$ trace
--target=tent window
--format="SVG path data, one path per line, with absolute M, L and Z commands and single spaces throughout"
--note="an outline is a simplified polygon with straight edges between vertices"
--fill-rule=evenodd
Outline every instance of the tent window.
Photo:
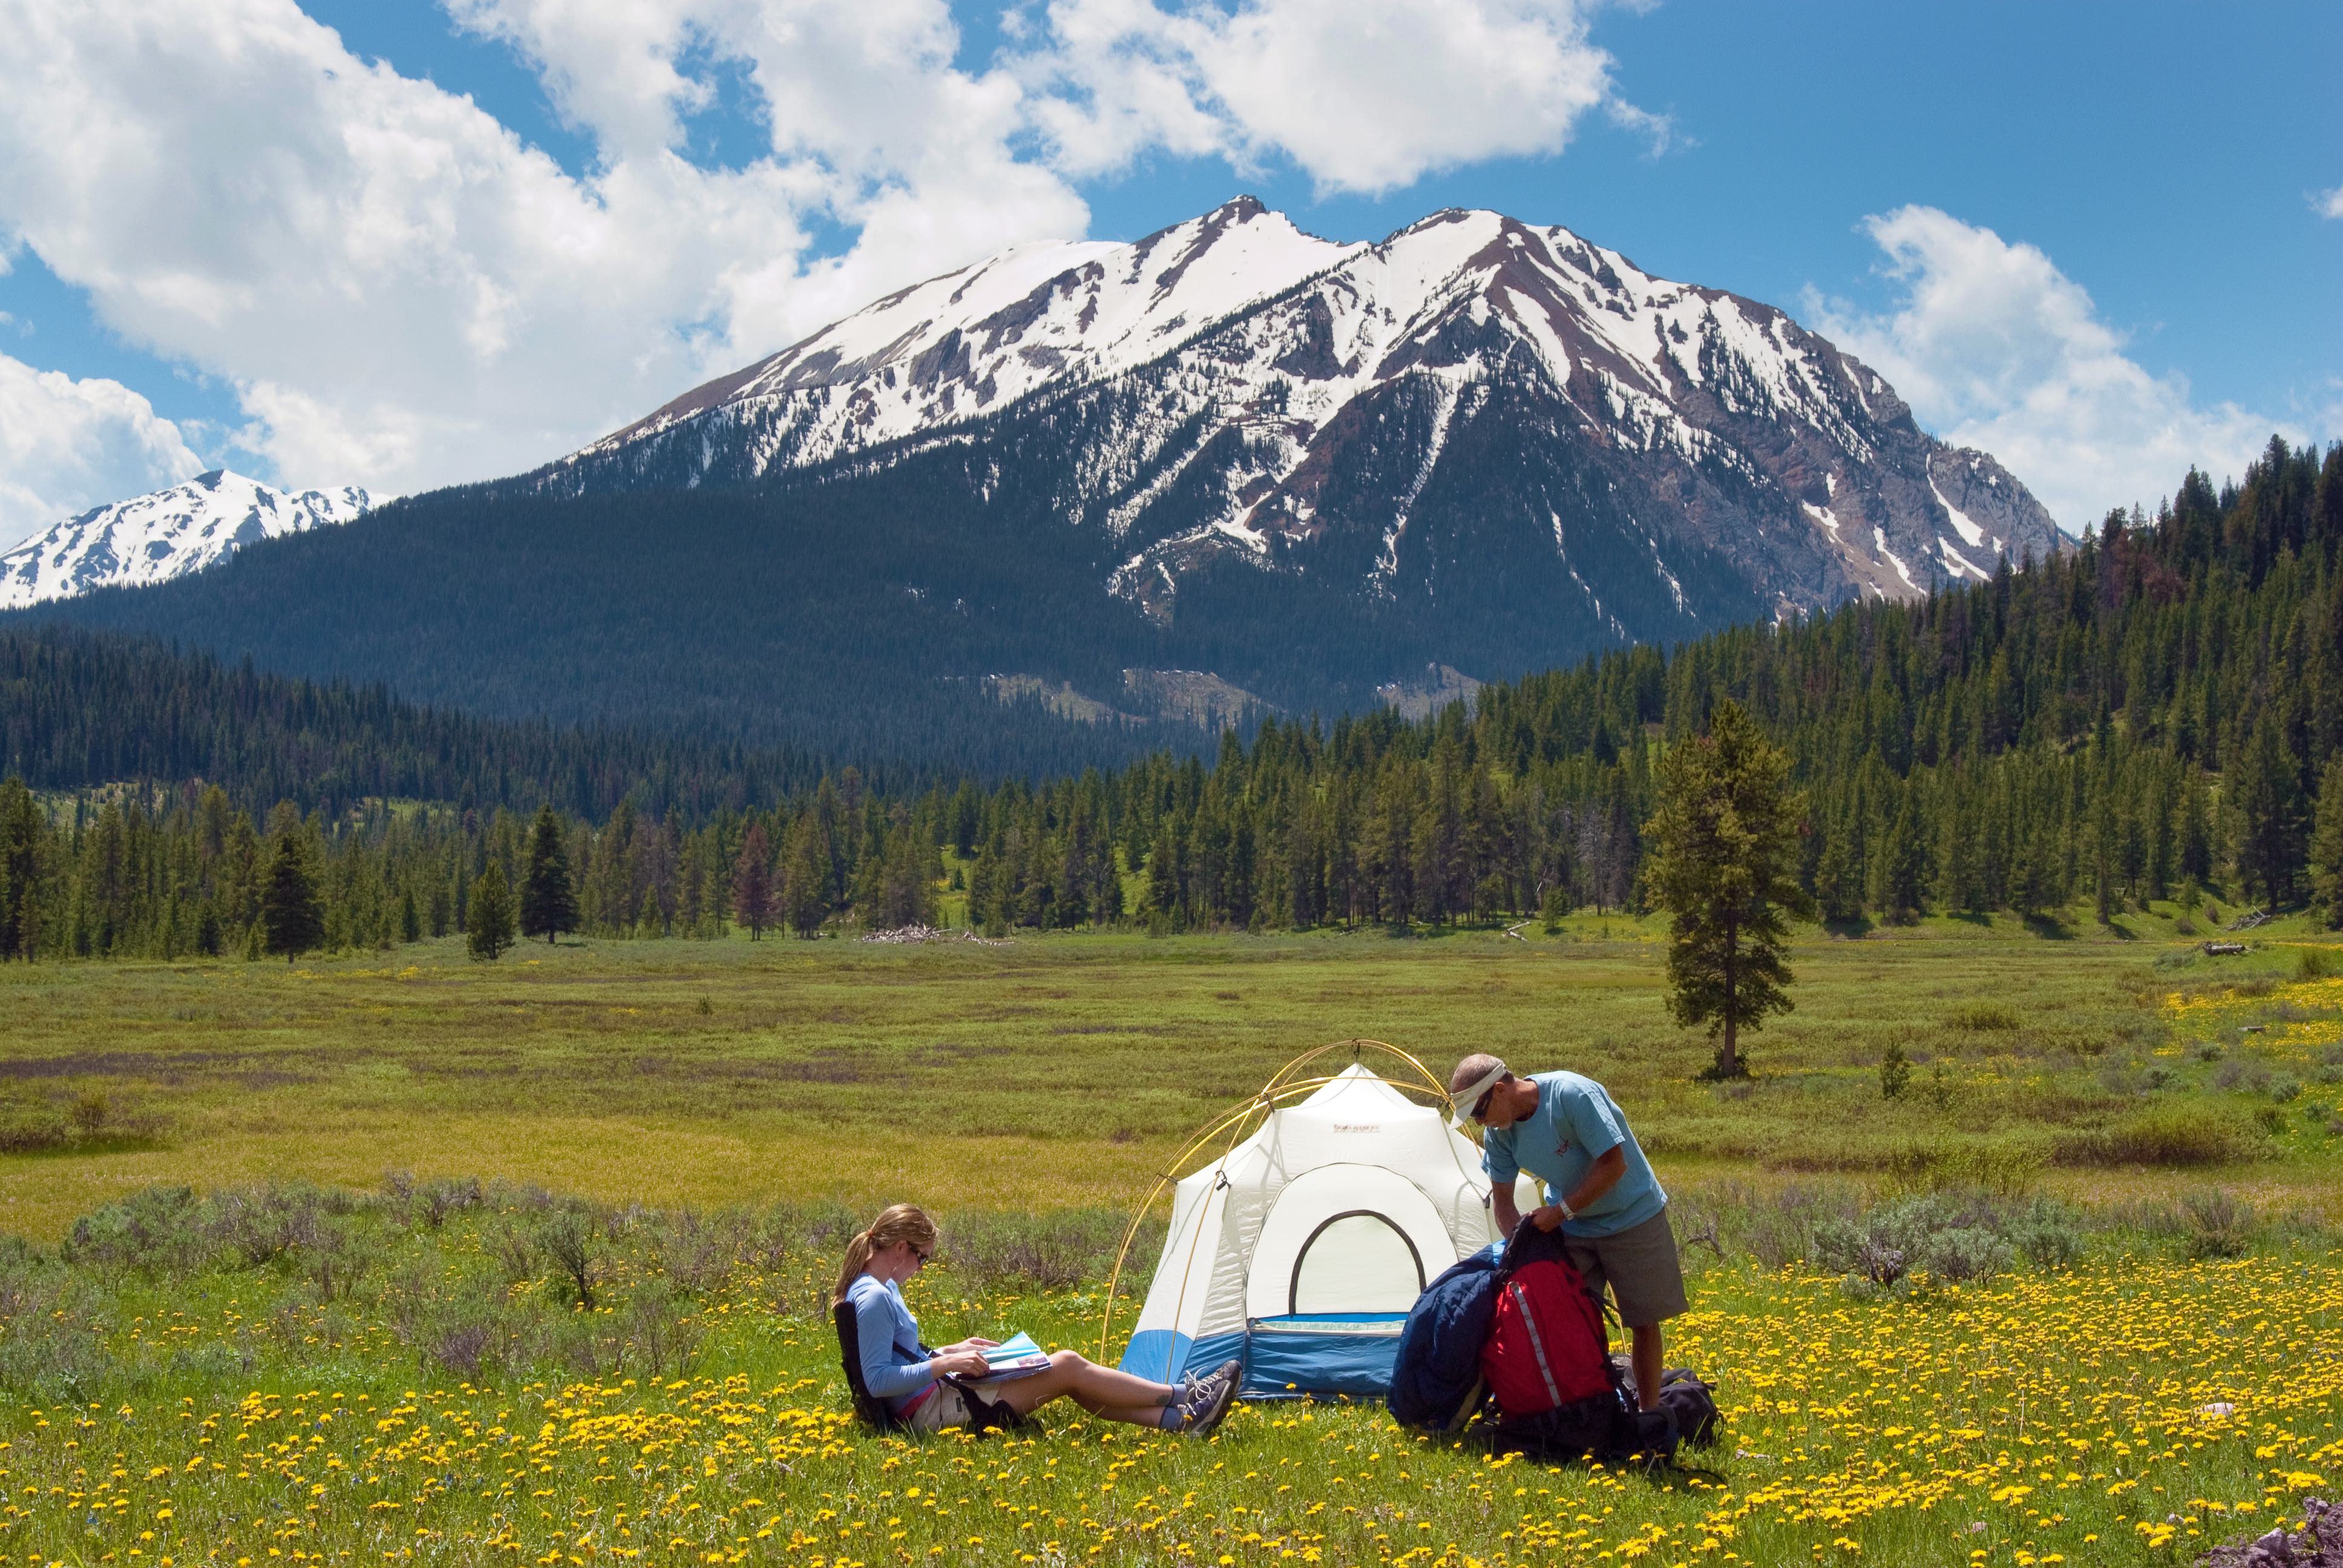
M 1412 1307 L 1426 1284 L 1422 1261 L 1413 1241 L 1389 1217 L 1363 1209 L 1337 1214 L 1322 1221 L 1303 1243 L 1294 1263 L 1289 1292 L 1289 1312 L 1387 1311 L 1404 1312 Z

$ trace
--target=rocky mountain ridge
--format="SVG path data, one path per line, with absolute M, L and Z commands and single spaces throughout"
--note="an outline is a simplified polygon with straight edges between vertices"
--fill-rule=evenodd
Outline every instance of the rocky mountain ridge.
M 1990 576 L 1996 560 L 2063 548 L 2066 540 L 2036 499 L 1988 455 L 1928 437 L 1883 378 L 1781 311 L 1724 291 L 1664 280 L 1559 226 L 1536 227 L 1489 212 L 1439 212 L 1373 246 L 1321 241 L 1248 197 L 1136 243 L 1026 246 L 891 296 L 754 366 L 710 383 L 530 477 L 553 491 L 757 483 L 795 471 L 862 475 L 940 447 L 995 444 L 1000 429 L 1038 417 L 1081 426 L 1084 443 L 1052 499 L 1061 515 L 1099 536 L 1109 590 L 1160 618 L 1172 615 L 1183 580 L 1217 565 L 1337 572 L 1368 597 L 1436 596 L 1439 576 L 1478 547 L 1423 520 L 1425 498 L 1457 488 L 1456 437 L 1477 424 L 1503 427 L 1532 458 L 1485 528 L 1547 535 L 1540 608 L 1616 642 L 1820 609 L 1861 593 L 1909 598 L 1940 583 Z
M 16 608 L 114 586 L 148 586 L 200 571 L 252 542 L 347 522 L 376 504 L 367 491 L 356 487 L 291 493 L 226 470 L 216 468 L 169 487 L 80 513 L 0 556 L 0 609 Z

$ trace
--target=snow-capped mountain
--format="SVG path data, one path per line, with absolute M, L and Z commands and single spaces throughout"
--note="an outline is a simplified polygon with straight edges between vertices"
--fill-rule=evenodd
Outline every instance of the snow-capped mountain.
M 1261 705 L 1295 714 L 1423 706 L 1624 643 L 1657 643 L 1993 574 L 2001 559 L 2066 548 L 2044 508 L 1989 457 L 1926 436 L 1883 377 L 1774 308 L 1720 290 L 1664 280 L 1571 233 L 1483 212 L 1440 212 L 1371 246 L 1320 240 L 1243 199 L 1135 243 L 1026 246 L 899 293 L 537 472 L 402 500 L 368 522 L 134 594 L 95 594 L 33 612 L 210 647 L 282 670 L 387 683 L 415 699 L 496 712 L 761 734 L 840 756 L 905 746 L 967 766 L 1051 712 L 1206 718 Z M 35 548 L 27 584 L 61 573 L 101 513 Z M 127 581 L 148 541 L 116 530 L 88 575 Z
M 90 510 L 66 520 L 0 557 L 0 609 L 15 608 L 110 586 L 144 586 L 202 570 L 251 542 L 349 521 L 376 504 L 363 488 L 287 492 L 226 470 L 211 470 L 176 486 Z
M 1437 213 L 1373 246 L 1319 240 L 1247 197 L 1141 241 L 1028 246 L 889 297 L 767 359 L 707 385 L 535 476 L 530 483 L 556 492 L 746 483 L 825 465 L 824 484 L 954 446 L 984 451 L 994 484 L 1005 461 L 1061 462 L 1050 506 L 1109 546 L 1111 591 L 1168 618 L 1185 582 L 1222 564 L 1340 575 L 1373 597 L 1432 597 L 1476 554 L 1499 548 L 1519 566 L 1524 534 L 1542 538 L 1544 560 L 1516 575 L 1512 612 L 1587 620 L 1613 641 L 1675 635 L 1730 620 L 1814 611 L 1861 593 L 1909 598 L 1937 583 L 1990 576 L 1999 557 L 2055 552 L 2066 542 L 2036 500 L 1988 455 L 1928 437 L 1882 377 L 1776 309 L 1723 291 L 1659 278 L 1568 231 L 1470 210 Z

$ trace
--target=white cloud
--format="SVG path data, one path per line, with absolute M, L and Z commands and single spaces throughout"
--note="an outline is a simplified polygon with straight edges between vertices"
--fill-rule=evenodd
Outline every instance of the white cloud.
M 2343 219 L 2343 186 L 2339 186 L 2315 200 L 2314 205 L 2322 216 L 2328 218 Z
M 1622 123 L 1664 136 L 1663 123 L 1614 99 L 1610 56 L 1587 40 L 1588 6 L 1578 0 L 1245 0 L 1232 10 L 1196 3 L 1166 9 L 1148 0 L 1051 0 L 1045 44 L 1018 64 L 1046 92 L 1036 116 L 1064 166 L 1086 172 L 1120 168 L 1146 150 L 1222 154 L 1242 163 L 1282 155 L 1330 191 L 1379 192 L 1407 185 L 1429 172 L 1495 156 L 1558 153 L 1586 113 L 1609 105 Z
M 1082 227 L 1086 209 L 1061 181 L 1007 158 L 1014 86 L 966 77 L 915 37 L 920 13 L 948 32 L 940 5 L 880 1 L 850 15 L 877 17 L 860 31 L 813 17 L 771 45 L 794 75 L 764 85 L 789 110 L 786 147 L 739 170 L 700 169 L 659 142 L 675 129 L 632 102 L 638 90 L 683 103 L 691 92 L 655 68 L 690 43 L 693 20 L 681 7 L 549 3 L 564 25 L 536 26 L 529 4 L 471 7 L 538 52 L 569 110 L 595 130 L 604 158 L 588 178 L 574 179 L 468 99 L 360 61 L 287 0 L 97 0 L 65 7 L 1 0 L 0 228 L 85 291 L 106 325 L 157 353 L 222 376 L 237 387 L 250 425 L 244 435 L 292 484 L 357 483 L 392 492 L 518 469 L 632 418 L 707 373 L 763 354 L 867 297 L 1024 237 Z M 833 213 L 865 231 L 850 256 L 817 265 L 807 260 L 811 219 Z M 866 125 L 823 125 L 824 95 L 853 106 L 870 95 Z M 888 116 L 907 94 L 925 107 Z
M 1903 288 L 1895 309 L 1876 315 L 1809 291 L 1805 307 L 1818 329 L 1879 371 L 1911 406 L 1918 421 L 1946 440 L 1990 451 L 2024 481 L 2066 528 L 2078 533 L 2116 507 L 2149 503 L 2171 492 L 2192 463 L 2220 477 L 2241 474 L 2275 429 L 2298 441 L 2308 437 L 2289 423 L 2225 402 L 2199 407 L 2183 376 L 2154 376 L 2125 353 L 2125 337 L 2103 321 L 2087 290 L 2062 273 L 2043 251 L 1928 207 L 1908 206 L 1865 220 L 1865 229 L 1888 256 L 1885 273 Z
M 1081 234 L 1089 214 L 1072 182 L 1152 152 L 1290 157 L 1327 189 L 1383 189 L 1478 156 L 1557 149 L 1591 108 L 1634 126 L 1637 112 L 1611 100 L 1608 57 L 1590 45 L 1578 0 L 1060 0 L 1040 16 L 1011 15 L 1011 47 L 990 67 L 956 65 L 960 39 L 943 0 L 444 0 L 458 25 L 506 43 L 540 74 L 559 113 L 593 142 L 593 166 L 574 177 L 469 99 L 357 58 L 290 0 L 0 0 L 0 254 L 26 244 L 124 338 L 234 386 L 246 423 L 237 437 L 292 485 L 358 483 L 387 493 L 521 470 L 627 422 L 706 376 L 743 364 L 890 290 L 1026 239 Z M 740 167 L 708 168 L 684 155 L 689 118 L 712 102 L 716 65 L 747 75 L 769 149 Z M 822 256 L 814 236 L 841 229 L 855 238 L 844 256 Z
M 58 372 L 43 371 L 0 353 L 0 551 L 13 547 L 65 518 L 106 502 L 159 487 L 201 472 L 203 465 L 172 422 L 157 415 L 146 398 L 114 380 L 75 379 Z

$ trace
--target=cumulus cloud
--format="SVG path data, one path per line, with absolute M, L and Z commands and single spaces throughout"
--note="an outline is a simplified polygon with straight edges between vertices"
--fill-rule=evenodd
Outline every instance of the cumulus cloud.
M 116 0 L 60 7 L 0 0 L 11 46 L 0 62 L 0 225 L 87 295 L 106 325 L 156 352 L 223 376 L 237 387 L 251 425 L 243 435 L 294 484 L 353 482 L 393 491 L 522 468 L 629 419 L 706 373 L 767 351 L 865 297 L 1019 239 L 1081 226 L 1083 205 L 1048 172 L 1002 169 L 1003 119 L 979 83 L 921 54 L 937 104 L 878 166 L 796 121 L 787 148 L 739 169 L 703 169 L 660 143 L 675 127 L 630 118 L 626 95 L 565 87 L 565 103 L 595 129 L 605 156 L 586 178 L 573 178 L 469 100 L 357 58 L 287 0 L 192 0 L 165 8 Z M 825 79 L 851 93 L 900 65 L 901 31 L 837 37 L 808 25 L 782 48 L 798 77 L 767 88 L 809 116 Z M 564 38 L 568 53 L 540 52 L 555 82 L 660 82 L 628 59 L 685 47 L 683 23 L 651 39 L 613 29 L 525 32 L 531 13 L 516 5 L 508 22 L 519 36 Z M 809 264 L 810 221 L 833 215 L 861 225 L 864 241 L 843 257 Z M 567 17 L 657 15 L 656 6 L 569 5 Z M 895 211 L 907 205 L 933 220 L 927 232 Z
M 1925 426 L 1946 440 L 1990 451 L 2024 481 L 2066 528 L 2077 534 L 2116 507 L 2147 503 L 2170 492 L 2192 463 L 2219 477 L 2239 474 L 2275 430 L 2307 439 L 2289 424 L 2227 402 L 2200 407 L 2184 377 L 2153 375 L 2127 355 L 2125 337 L 2103 320 L 2086 289 L 2064 275 L 2044 252 L 1929 207 L 1909 206 L 1866 219 L 1864 227 L 1886 255 L 1885 273 L 1901 287 L 1895 308 L 1877 314 L 1809 291 L 1805 308 L 1820 330 L 1886 377 Z
M 1009 45 L 994 63 L 967 65 L 946 0 L 444 0 L 455 25 L 510 46 L 540 75 L 559 114 L 592 141 L 592 166 L 574 176 L 469 99 L 357 57 L 290 0 L 0 2 L 0 250 L 27 245 L 124 338 L 233 385 L 247 422 L 237 437 L 293 485 L 356 483 L 394 493 L 528 467 L 633 418 L 700 378 L 769 352 L 883 293 L 1026 239 L 1079 236 L 1089 216 L 1075 184 L 1150 152 L 1291 159 L 1327 189 L 1383 189 L 1473 157 L 1558 149 L 1590 109 L 1632 125 L 1575 0 L 1068 0 L 1011 16 Z M 689 155 L 689 124 L 735 78 L 747 82 L 763 146 L 737 166 L 711 167 Z
M 2343 186 L 2339 186 L 2315 200 L 2314 205 L 2322 216 L 2328 218 L 2343 219 Z
M 157 415 L 147 399 L 115 380 L 78 379 L 53 371 L 43 371 L 0 353 L 0 551 L 11 548 L 63 518 L 96 506 L 192 477 L 204 467 L 171 421 Z
M 1247 0 L 1231 11 L 1202 4 L 1164 8 L 1147 0 L 1052 0 L 1045 43 L 1020 64 L 1045 89 L 1036 115 L 1063 166 L 1089 172 L 1119 167 L 1142 151 L 1217 152 L 1242 163 L 1282 156 L 1310 173 L 1323 191 L 1380 192 L 1406 185 L 1433 170 L 1497 156 L 1560 152 L 1587 113 L 1608 106 L 1618 121 L 1664 137 L 1664 123 L 1614 99 L 1610 56 L 1587 40 L 1587 6 L 1575 0 Z

